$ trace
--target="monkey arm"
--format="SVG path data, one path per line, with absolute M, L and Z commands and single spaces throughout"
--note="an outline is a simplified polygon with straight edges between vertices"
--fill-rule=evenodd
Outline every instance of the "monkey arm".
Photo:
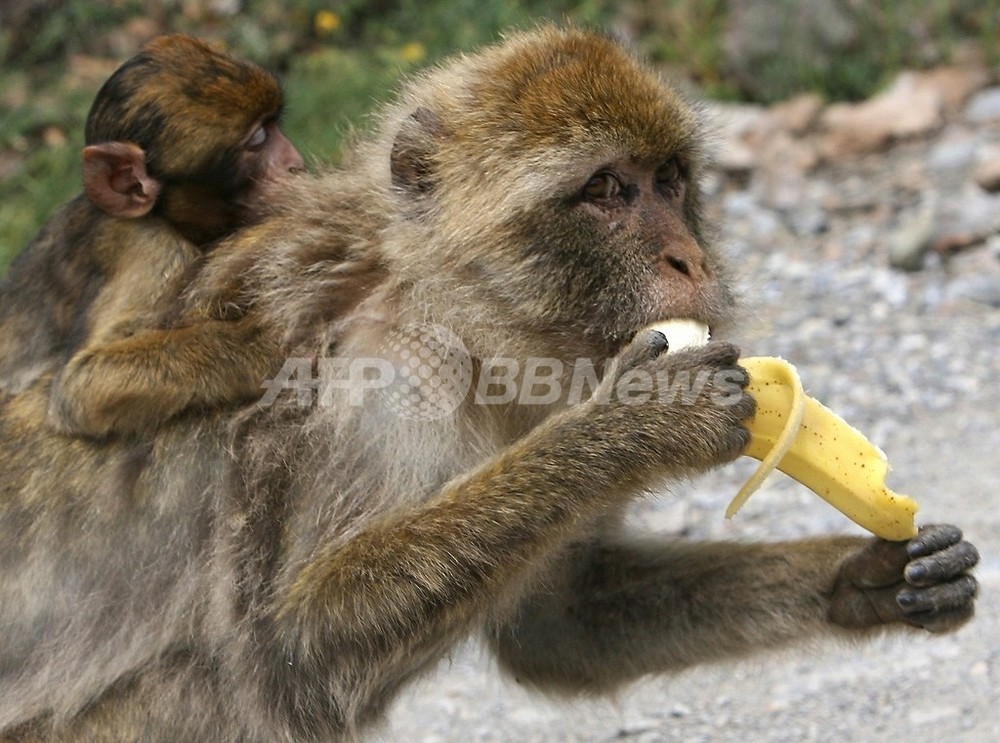
M 48 420 L 62 433 L 99 437 L 115 434 L 138 434 L 151 431 L 167 420 L 186 410 L 213 407 L 253 399 L 261 394 L 261 381 L 273 375 L 275 365 L 280 366 L 279 349 L 249 316 L 237 321 L 206 321 L 184 328 L 142 331 L 132 336 L 86 347 L 73 356 L 54 381 L 51 393 Z
M 909 625 L 937 632 L 952 630 L 973 615 L 968 597 L 976 595 L 976 581 L 967 571 L 978 562 L 978 551 L 952 526 L 928 526 L 907 543 L 841 535 L 775 543 L 684 542 L 650 537 L 641 540 L 607 539 L 569 550 L 544 584 L 492 638 L 502 663 L 522 681 L 562 692 L 605 691 L 649 673 L 677 670 L 703 662 L 736 657 L 823 634 L 847 635 L 890 625 Z
M 697 406 L 654 398 L 645 406 L 603 401 L 602 395 L 557 413 L 478 468 L 450 482 L 426 502 L 393 496 L 400 506 L 358 525 L 349 535 L 317 548 L 310 544 L 295 549 L 309 558 L 287 573 L 273 591 L 276 603 L 271 610 L 280 647 L 289 649 L 276 660 L 283 674 L 287 665 L 310 677 L 338 667 L 340 677 L 352 680 L 342 694 L 370 699 L 387 692 L 394 680 L 410 676 L 438 658 L 443 648 L 512 610 L 532 584 L 571 543 L 583 541 L 605 514 L 618 511 L 641 491 L 661 482 L 664 477 L 731 459 L 745 446 L 746 430 L 741 423 L 752 414 L 752 399 L 741 395 L 735 403 L 712 405 L 721 375 L 700 389 Z M 619 375 L 644 364 L 657 368 L 733 369 L 739 349 L 719 343 L 688 353 L 666 355 L 663 335 L 649 333 L 627 347 L 601 382 L 602 390 L 614 385 Z M 316 521 L 308 516 L 310 533 Z
M 306 676 L 325 674 L 337 667 L 337 676 L 351 681 L 344 695 L 371 699 L 386 691 L 394 681 L 417 672 L 439 658 L 441 650 L 510 605 L 543 565 L 592 522 L 598 512 L 612 504 L 621 504 L 638 490 L 622 485 L 633 481 L 629 465 L 599 452 L 628 446 L 592 422 L 557 416 L 495 459 L 448 486 L 426 504 L 396 510 L 364 527 L 349 538 L 317 552 L 275 592 L 274 620 L 280 648 L 295 648 L 278 661 Z M 576 443 L 590 439 L 596 460 L 606 463 L 595 470 L 552 465 L 570 460 Z
M 562 559 L 544 589 L 525 601 L 513 619 L 499 627 L 493 641 L 502 663 L 522 682 L 562 691 L 606 691 L 646 674 L 681 669 L 705 661 L 736 657 L 762 648 L 775 647 L 832 629 L 827 617 L 839 566 L 866 542 L 865 538 L 839 537 L 770 544 L 696 543 L 650 538 L 632 541 L 615 539 L 573 548 Z

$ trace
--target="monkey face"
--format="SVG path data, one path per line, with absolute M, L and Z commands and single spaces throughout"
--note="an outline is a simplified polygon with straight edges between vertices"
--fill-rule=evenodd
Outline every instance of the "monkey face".
M 585 34 L 544 32 L 514 49 L 501 47 L 485 57 L 490 73 L 466 82 L 445 68 L 419 87 L 399 124 L 392 154 L 393 183 L 411 207 L 410 216 L 427 227 L 426 252 L 412 271 L 464 277 L 448 301 L 466 310 L 451 314 L 481 320 L 490 310 L 551 346 L 554 327 L 583 344 L 569 351 L 599 356 L 614 354 L 643 326 L 657 320 L 689 316 L 717 329 L 727 321 L 733 300 L 702 228 L 698 187 L 702 166 L 699 119 L 683 99 L 610 41 Z M 487 327 L 469 328 L 469 334 L 488 333 Z
M 536 316 L 577 329 L 597 353 L 613 354 L 648 322 L 670 318 L 694 318 L 716 329 L 726 324 L 733 301 L 714 256 L 699 237 L 701 233 L 688 163 L 675 155 L 647 164 L 630 159 L 604 163 L 565 197 L 551 200 L 537 211 L 537 218 L 513 223 L 517 236 L 512 242 L 519 245 L 523 280 L 519 302 L 527 310 L 525 286 L 535 287 L 529 311 Z
M 204 245 L 259 217 L 286 183 L 290 174 L 304 169 L 303 159 L 278 126 L 284 99 L 277 79 L 261 68 L 218 51 L 206 43 L 180 33 L 158 37 L 116 71 L 101 88 L 87 118 L 86 139 L 89 146 L 115 142 L 137 148 L 141 157 L 131 159 L 142 167 L 143 192 L 154 192 L 155 207 L 146 199 L 138 208 L 129 204 L 129 211 L 102 208 L 115 216 L 133 217 L 153 209 L 191 242 Z M 95 199 L 90 188 L 87 193 L 98 204 L 115 203 L 114 188 L 109 199 Z M 128 184 L 119 189 L 127 198 L 132 189 Z

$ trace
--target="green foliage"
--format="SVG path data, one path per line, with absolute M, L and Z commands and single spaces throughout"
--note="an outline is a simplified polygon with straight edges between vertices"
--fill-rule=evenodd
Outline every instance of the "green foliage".
M 0 172 L 8 168 L 10 172 L 6 177 L 0 177 L 0 273 L 11 258 L 23 247 L 58 206 L 80 191 L 81 169 L 79 154 L 83 138 L 83 127 L 92 94 L 86 91 L 65 90 L 55 81 L 47 83 L 47 92 L 27 98 L 24 105 L 14 107 L 0 106 Z M 0 101 L 10 88 L 25 85 L 25 81 L 17 75 L 0 76 Z
M 122 36 L 134 22 L 159 31 L 185 31 L 222 41 L 235 53 L 281 72 L 288 101 L 284 126 L 306 156 L 319 161 L 335 161 L 341 142 L 352 126 L 364 126 L 364 114 L 389 94 L 400 76 L 456 50 L 468 49 L 497 38 L 502 30 L 533 25 L 543 20 L 567 20 L 582 24 L 600 24 L 609 18 L 606 0 L 572 1 L 508 0 L 344 0 L 335 3 L 324 0 L 248 0 L 240 14 L 220 17 L 208 0 L 116 0 L 106 3 L 83 0 L 49 0 L 59 12 L 46 12 L 31 20 L 29 27 L 0 32 L 0 57 L 8 59 L 0 75 L 0 270 L 27 242 L 56 207 L 80 189 L 79 149 L 85 117 L 96 88 L 80 91 L 63 86 L 72 54 L 121 59 Z M 67 144 L 46 143 L 45 131 L 58 131 L 69 140 Z M 17 87 L 31 92 L 18 96 Z
M 365 116 L 376 100 L 385 100 L 400 75 L 414 65 L 397 53 L 382 52 L 348 51 L 334 47 L 326 47 L 311 54 L 294 59 L 285 80 L 286 105 L 285 128 L 292 140 L 300 144 L 307 158 L 325 162 L 336 160 L 338 149 L 351 127 L 363 125 Z
M 723 76 L 725 55 L 722 41 L 728 19 L 728 0 L 676 0 L 672 2 L 632 3 L 633 24 L 637 27 L 644 50 L 650 58 L 676 70 L 680 74 L 693 80 L 713 98 L 736 98 L 735 86 Z
M 4 266 L 30 239 L 42 224 L 61 204 L 80 191 L 79 143 L 72 145 L 68 144 L 43 148 L 29 158 L 15 181 L 0 181 L 0 269 Z
M 364 127 L 366 115 L 377 101 L 386 100 L 401 76 L 452 53 L 495 40 L 505 30 L 533 25 L 545 20 L 568 21 L 580 24 L 596 24 L 609 17 L 601 0 L 590 0 L 582 3 L 565 0 L 552 3 L 500 0 L 439 0 L 435 3 L 412 0 L 347 0 L 332 5 L 321 0 L 308 0 L 292 4 L 291 12 L 298 18 L 309 18 L 311 50 L 291 58 L 284 83 L 288 100 L 286 124 L 290 136 L 318 160 L 336 159 L 337 150 L 352 127 Z M 264 16 L 269 2 L 256 3 Z
M 864 2 L 785 0 L 675 0 L 666 3 L 634 2 L 629 5 L 629 19 L 650 56 L 694 79 L 710 96 L 767 102 L 778 101 L 798 92 L 814 90 L 830 100 L 856 100 L 870 96 L 901 68 L 919 68 L 948 61 L 960 42 L 974 38 L 995 65 L 1000 54 L 997 31 L 1000 20 L 1000 0 L 894 0 L 890 2 Z

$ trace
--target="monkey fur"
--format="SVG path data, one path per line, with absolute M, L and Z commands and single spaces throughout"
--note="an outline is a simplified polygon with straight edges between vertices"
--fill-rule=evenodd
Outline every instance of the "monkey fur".
M 15 260 L 0 285 L 0 388 L 16 391 L 44 372 L 60 372 L 52 393 L 51 422 L 61 431 L 99 436 L 141 430 L 188 406 L 254 397 L 260 377 L 268 370 L 255 350 L 259 329 L 234 324 L 143 336 L 140 331 L 158 329 L 208 243 L 257 217 L 290 172 L 302 168 L 302 158 L 276 125 L 284 101 L 276 79 L 262 69 L 219 52 L 193 37 L 177 34 L 158 38 L 122 66 L 102 86 L 89 113 L 83 154 L 85 193 L 68 203 Z M 187 373 L 189 358 L 173 363 L 194 334 L 198 352 L 235 362 L 224 372 L 216 367 L 201 375 Z M 149 387 L 130 385 L 139 367 Z M 219 339 L 216 349 L 201 348 L 208 338 Z M 147 418 L 135 416 L 136 402 Z
M 394 696 L 471 635 L 484 638 L 506 671 L 530 687 L 563 694 L 609 692 L 635 679 L 820 637 L 863 637 L 881 629 L 950 631 L 973 616 L 976 551 L 954 526 L 926 527 L 908 543 L 837 535 L 776 543 L 693 542 L 630 532 L 620 517 L 629 503 L 669 481 L 729 462 L 747 444 L 746 420 L 754 413 L 736 348 L 725 342 L 667 355 L 662 334 L 639 331 L 652 320 L 690 316 L 724 328 L 733 309 L 723 270 L 701 223 L 697 186 L 704 156 L 697 117 L 686 104 L 614 43 L 590 33 L 548 27 L 512 37 L 415 79 L 385 112 L 378 132 L 356 146 L 341 170 L 294 180 L 287 209 L 221 244 L 188 288 L 186 312 L 234 323 L 250 316 L 273 331 L 293 357 L 345 360 L 385 356 L 385 343 L 410 322 L 446 327 L 464 342 L 480 375 L 489 357 L 592 359 L 604 370 L 594 395 L 579 403 L 477 405 L 469 394 L 452 414 L 425 421 L 399 414 L 387 396 L 336 383 L 306 406 L 291 389 L 269 405 L 178 416 L 147 438 L 98 442 L 60 437 L 45 428 L 45 378 L 0 406 L 0 627 L 0 740 L 5 742 L 353 741 L 381 722 Z M 705 374 L 708 381 L 687 402 L 655 396 L 639 405 L 611 392 L 636 372 Z

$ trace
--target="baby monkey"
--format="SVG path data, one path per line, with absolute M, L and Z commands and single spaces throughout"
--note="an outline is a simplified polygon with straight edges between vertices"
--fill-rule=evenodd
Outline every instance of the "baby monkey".
M 0 285 L 0 389 L 17 392 L 46 372 L 54 372 L 49 420 L 62 432 L 95 436 L 142 431 L 189 407 L 211 406 L 256 395 L 274 352 L 250 322 L 209 322 L 181 329 L 162 329 L 163 319 L 183 288 L 194 266 L 214 241 L 257 219 L 285 180 L 305 168 L 301 155 L 278 127 L 284 98 L 276 78 L 256 65 L 233 58 L 190 36 L 175 34 L 157 38 L 119 68 L 101 88 L 87 117 L 83 154 L 83 193 L 63 207 L 15 260 Z M 212 370 L 205 374 L 189 361 L 212 357 Z M 128 372 L 115 373 L 127 357 Z

